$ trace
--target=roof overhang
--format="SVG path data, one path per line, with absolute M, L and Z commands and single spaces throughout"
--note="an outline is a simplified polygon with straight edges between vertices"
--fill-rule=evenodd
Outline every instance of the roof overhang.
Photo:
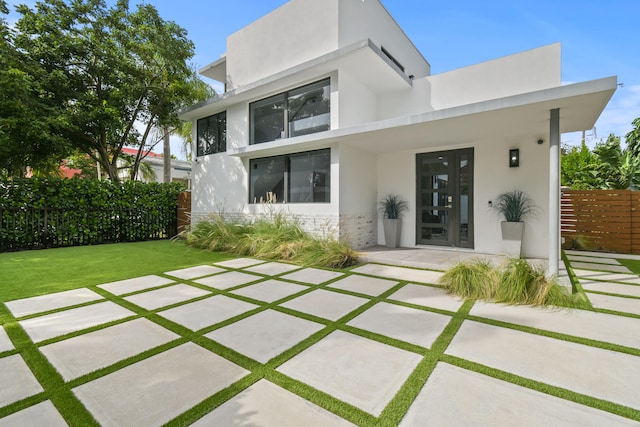
M 618 78 L 610 77 L 602 79 L 569 85 L 420 114 L 402 117 L 309 135 L 229 150 L 227 154 L 239 157 L 261 157 L 317 148 L 337 143 L 346 144 L 368 151 L 379 153 L 401 150 L 420 149 L 451 144 L 472 143 L 478 139 L 497 135 L 510 138 L 533 137 L 548 140 L 551 109 L 560 109 L 560 129 L 562 133 L 591 129 L 616 90 Z
M 203 67 L 199 70 L 199 74 L 217 81 L 226 84 L 227 76 L 227 66 L 226 55 L 223 55 L 220 59 L 209 64 Z
M 406 74 L 371 41 L 367 39 L 337 50 L 252 83 L 237 88 L 183 110 L 178 115 L 183 120 L 193 120 L 223 111 L 230 106 L 235 104 L 257 100 L 310 81 L 324 77 L 329 75 L 337 70 L 341 70 L 355 77 L 374 93 L 380 94 L 393 92 L 411 87 L 413 82 Z M 224 61 L 224 71 L 226 80 L 226 57 L 204 68 L 210 67 L 210 71 L 205 71 L 213 75 L 222 71 Z

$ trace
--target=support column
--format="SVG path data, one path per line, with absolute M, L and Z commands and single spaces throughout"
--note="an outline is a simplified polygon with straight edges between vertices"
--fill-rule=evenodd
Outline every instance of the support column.
M 550 112 L 549 155 L 550 153 L 549 164 L 549 247 L 548 272 L 549 275 L 558 275 L 560 255 L 560 125 L 560 109 L 552 109 Z

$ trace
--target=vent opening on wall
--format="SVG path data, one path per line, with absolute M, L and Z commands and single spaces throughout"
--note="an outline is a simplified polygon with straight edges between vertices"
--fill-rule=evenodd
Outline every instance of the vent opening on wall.
M 405 72 L 405 68 L 395 57 L 390 54 L 388 50 L 387 50 L 382 46 L 381 45 L 381 49 L 384 54 L 403 72 Z

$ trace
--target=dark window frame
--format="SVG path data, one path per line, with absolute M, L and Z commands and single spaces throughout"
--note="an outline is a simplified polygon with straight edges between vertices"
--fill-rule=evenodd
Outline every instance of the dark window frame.
M 226 119 L 226 111 L 221 112 L 196 120 L 196 156 L 201 157 L 213 154 L 226 152 L 226 136 L 227 132 Z M 201 126 L 211 127 L 211 123 L 215 123 L 215 143 L 209 144 L 206 148 L 201 142 L 202 129 Z
M 255 145 L 263 143 L 270 142 L 280 139 L 286 139 L 291 137 L 289 128 L 290 122 L 289 114 L 291 93 L 296 94 L 306 89 L 311 91 L 315 88 L 331 87 L 331 78 L 328 77 L 323 79 L 273 95 L 250 103 L 249 110 L 250 145 Z M 275 105 L 283 99 L 284 103 L 282 114 L 282 129 L 283 137 L 256 142 L 255 113 L 256 109 L 270 104 L 270 100 Z M 309 133 L 314 133 L 329 130 L 331 126 L 331 121 L 329 117 L 328 129 Z M 330 90 L 329 92 L 329 115 L 330 113 Z
M 266 195 L 259 195 L 253 194 L 252 172 L 257 164 L 263 164 L 268 161 L 283 162 L 284 168 L 282 179 L 283 183 L 283 195 L 276 194 L 276 203 L 299 204 L 315 204 L 322 203 L 326 204 L 331 203 L 331 148 L 322 149 L 281 155 L 250 159 L 249 164 L 249 179 L 248 192 L 249 204 L 255 204 L 268 203 Z M 311 157 L 315 155 L 328 155 L 329 162 L 328 169 L 328 174 L 321 178 L 326 181 L 323 186 L 327 187 L 325 200 L 319 201 L 294 202 L 290 201 L 291 183 L 291 158 Z

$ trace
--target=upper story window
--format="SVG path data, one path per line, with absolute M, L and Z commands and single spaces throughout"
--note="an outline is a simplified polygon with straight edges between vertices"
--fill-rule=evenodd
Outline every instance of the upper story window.
M 202 119 L 197 120 L 197 157 L 226 151 L 226 112 L 222 112 Z
M 329 130 L 330 126 L 330 78 L 285 92 L 250 104 L 250 116 L 251 144 L 256 144 Z

